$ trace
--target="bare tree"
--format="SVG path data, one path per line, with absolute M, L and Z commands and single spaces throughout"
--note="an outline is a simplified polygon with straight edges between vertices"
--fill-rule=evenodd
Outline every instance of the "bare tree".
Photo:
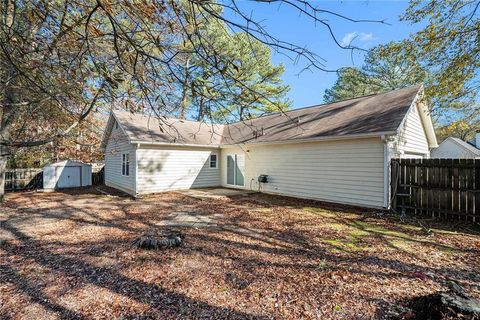
M 179 103 L 178 85 L 184 79 L 179 79 L 177 70 L 186 66 L 184 56 L 193 50 L 213 72 L 218 73 L 223 81 L 235 83 L 246 91 L 253 91 L 230 71 L 231 61 L 226 60 L 206 43 L 191 40 L 193 35 L 201 39 L 200 27 L 195 16 L 221 21 L 233 32 L 243 31 L 252 38 L 294 59 L 304 59 L 306 67 L 329 71 L 321 57 L 299 45 L 284 41 L 269 34 L 262 25 L 240 9 L 236 0 L 219 2 L 204 0 L 185 0 L 185 6 L 175 0 L 147 1 L 116 0 L 112 1 L 95 0 L 66 0 L 62 1 L 34 0 L 2 0 L 0 6 L 0 196 L 3 197 L 3 181 L 6 157 L 18 148 L 38 146 L 70 135 L 75 128 L 95 110 L 106 110 L 119 106 L 127 110 L 148 110 L 160 118 Z M 284 5 L 304 15 L 312 22 L 322 25 L 338 47 L 349 49 L 355 48 L 341 46 L 327 20 L 331 16 L 351 21 L 368 22 L 363 20 L 354 20 L 337 13 L 322 9 L 302 0 L 280 0 L 260 1 L 266 5 L 274 3 Z M 215 99 L 199 90 L 197 99 L 201 99 L 202 103 L 209 103 L 219 110 L 225 107 L 220 99 Z M 179 40 L 192 42 L 188 45 L 179 45 Z M 233 14 L 237 19 L 229 19 Z

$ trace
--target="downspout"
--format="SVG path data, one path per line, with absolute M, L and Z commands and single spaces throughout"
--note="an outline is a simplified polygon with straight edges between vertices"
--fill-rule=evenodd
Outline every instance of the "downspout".
M 137 198 L 138 198 L 137 184 L 138 178 L 138 150 L 140 146 L 140 144 L 138 143 L 136 144 L 135 145 L 135 171 L 134 188 L 134 197 Z
M 391 192 L 390 188 L 391 172 L 391 166 L 390 164 L 391 160 L 390 143 L 393 137 L 384 134 L 381 138 L 383 142 L 384 156 L 383 154 L 384 160 L 384 205 L 383 205 L 385 209 L 389 210 L 391 205 Z

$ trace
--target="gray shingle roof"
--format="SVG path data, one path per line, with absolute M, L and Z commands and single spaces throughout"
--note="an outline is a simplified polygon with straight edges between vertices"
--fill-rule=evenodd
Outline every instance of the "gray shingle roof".
M 317 139 L 332 137 L 392 134 L 396 132 L 420 89 L 420 85 L 384 93 L 333 103 L 292 110 L 284 113 L 276 113 L 226 125 L 211 124 L 168 118 L 159 119 L 149 116 L 124 112 L 114 111 L 115 116 L 132 142 L 159 143 L 173 143 L 203 145 L 212 145 L 246 143 L 274 142 Z
M 141 114 L 133 114 L 129 112 L 121 111 L 114 111 L 115 116 L 123 129 L 132 142 L 144 142 L 149 143 L 156 142 L 173 143 L 207 145 L 220 145 L 224 125 L 210 124 L 172 118 L 157 117 Z
M 468 143 L 458 138 L 454 137 L 450 137 L 446 139 L 449 139 L 455 142 L 467 150 L 480 157 L 480 149 L 479 149 Z

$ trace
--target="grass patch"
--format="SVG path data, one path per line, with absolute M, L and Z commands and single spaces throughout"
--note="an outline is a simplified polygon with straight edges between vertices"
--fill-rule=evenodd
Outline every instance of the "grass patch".
M 348 234 L 352 237 L 355 238 L 359 238 L 366 237 L 370 235 L 370 233 L 366 231 L 360 230 L 357 229 L 357 230 L 350 231 Z
M 327 224 L 328 228 L 339 231 L 344 231 L 353 229 L 351 227 L 345 224 L 337 223 L 329 223 L 331 224 Z
M 377 226 L 361 221 L 352 221 L 352 226 L 357 228 L 358 229 L 369 233 L 372 234 L 372 233 L 381 235 L 386 236 L 391 236 L 396 237 L 413 240 L 413 238 L 407 234 L 402 232 L 392 230 Z
M 332 268 L 332 266 L 328 261 L 324 260 L 323 260 L 321 261 L 320 261 L 316 268 L 316 269 L 320 271 L 324 271 L 328 270 Z
M 394 248 L 408 253 L 412 253 L 412 254 L 416 252 L 416 249 L 414 245 L 413 245 L 407 241 L 399 239 L 391 239 L 393 240 L 389 240 L 389 245 Z
M 359 246 L 354 239 L 339 240 L 337 239 L 329 239 L 322 241 L 325 243 L 333 247 L 334 251 L 341 252 L 351 253 L 352 252 L 364 251 L 368 250 L 368 247 Z
M 327 218 L 337 218 L 338 216 L 336 213 L 319 208 L 311 207 L 305 207 L 304 206 L 303 211 L 310 213 L 312 213 L 319 216 Z

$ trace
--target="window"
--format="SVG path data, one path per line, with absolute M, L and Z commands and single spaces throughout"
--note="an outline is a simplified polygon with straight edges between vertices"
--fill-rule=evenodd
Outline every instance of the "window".
M 217 158 L 217 154 L 211 154 L 209 160 L 209 167 L 212 168 L 218 168 Z
M 125 176 L 129 176 L 129 155 L 128 153 L 124 153 L 123 155 L 122 153 L 122 175 Z

